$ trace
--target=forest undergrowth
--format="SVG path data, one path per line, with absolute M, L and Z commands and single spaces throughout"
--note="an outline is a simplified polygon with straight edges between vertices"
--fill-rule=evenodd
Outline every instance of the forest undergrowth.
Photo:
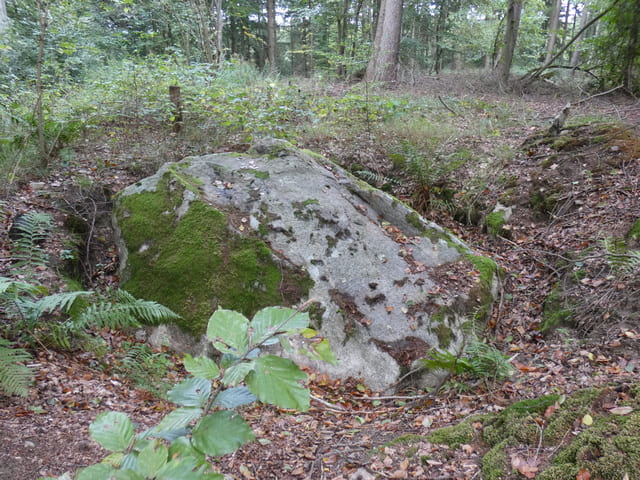
M 37 274 L 52 290 L 66 288 L 74 277 L 96 291 L 118 286 L 117 257 L 110 226 L 110 198 L 115 192 L 153 172 L 164 162 L 215 151 L 245 151 L 252 139 L 264 135 L 280 136 L 326 156 L 359 177 L 405 201 L 430 220 L 446 227 L 481 253 L 495 259 L 503 269 L 501 289 L 482 336 L 510 359 L 514 373 L 505 381 L 454 374 L 437 395 L 427 397 L 407 384 L 400 393 L 372 392 L 357 379 L 336 381 L 310 371 L 313 407 L 303 414 L 262 405 L 245 411 L 258 440 L 217 461 L 220 471 L 238 479 L 456 478 L 490 478 L 482 461 L 490 446 L 480 433 L 483 424 L 470 422 L 457 440 L 429 437 L 437 428 L 457 424 L 473 415 L 499 413 L 516 401 L 548 395 L 568 396 L 585 387 L 607 385 L 626 393 L 638 380 L 640 320 L 636 298 L 640 298 L 639 266 L 628 252 L 638 248 L 640 200 L 640 107 L 635 99 L 619 94 L 574 99 L 568 91 L 546 87 L 536 92 L 504 93 L 473 77 L 447 78 L 425 77 L 419 86 L 402 85 L 391 91 L 363 85 L 283 85 L 272 82 L 255 83 L 244 89 L 221 88 L 208 98 L 189 97 L 184 122 L 178 130 L 169 120 L 171 104 L 153 111 L 88 121 L 66 140 L 53 128 L 49 168 L 46 174 L 30 165 L 24 151 L 1 164 L 3 177 L 2 208 L 7 214 L 0 237 L 0 276 L 11 270 L 8 229 L 18 214 L 34 210 L 52 214 L 56 231 L 44 246 L 54 262 Z M 31 479 L 63 473 L 100 460 L 105 454 L 88 437 L 88 424 L 105 409 L 125 411 L 143 426 L 152 424 L 171 407 L 162 397 L 162 384 L 176 381 L 184 374 L 180 361 L 172 352 L 147 350 L 132 333 L 103 328 L 97 334 L 110 346 L 106 352 L 83 351 L 65 352 L 41 345 L 21 345 L 33 351 L 36 376 L 27 398 L 0 396 L 0 473 L 7 477 Z M 551 460 L 554 448 L 510 449 L 511 478 L 531 478 Z M 568 100 L 576 104 L 563 131 L 553 137 L 547 133 L 552 121 Z M 509 209 L 509 215 L 495 214 L 497 203 Z M 59 125 L 71 128 L 67 119 Z

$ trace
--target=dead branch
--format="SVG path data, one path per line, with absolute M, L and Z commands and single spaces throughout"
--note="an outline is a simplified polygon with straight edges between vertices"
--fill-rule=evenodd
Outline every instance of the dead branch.
M 557 53 L 541 66 L 533 71 L 529 72 L 523 76 L 520 80 L 521 85 L 525 86 L 530 84 L 534 80 L 540 77 L 540 75 L 552 65 L 574 42 L 578 40 L 587 29 L 610 11 L 621 0 L 614 0 L 611 4 L 600 13 L 590 20 L 565 44 Z

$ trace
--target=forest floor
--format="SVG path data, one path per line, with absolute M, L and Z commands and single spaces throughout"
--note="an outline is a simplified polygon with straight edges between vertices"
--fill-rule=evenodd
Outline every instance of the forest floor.
M 503 284 L 484 335 L 511 359 L 515 372 L 509 380 L 499 383 L 486 379 L 453 378 L 435 397 L 420 400 L 420 393 L 407 388 L 401 395 L 369 391 L 356 379 L 337 381 L 309 371 L 314 399 L 308 412 L 300 413 L 257 404 L 243 411 L 259 439 L 216 461 L 220 471 L 235 479 L 355 479 L 382 478 L 481 479 L 481 458 L 488 448 L 479 440 L 453 447 L 429 442 L 423 437 L 435 429 L 456 423 L 476 413 L 498 412 L 516 401 L 553 393 L 567 395 L 591 385 L 628 385 L 640 381 L 639 323 L 640 285 L 637 274 L 613 273 L 600 246 L 605 237 L 623 237 L 640 215 L 640 103 L 622 95 L 596 97 L 579 105 L 571 114 L 590 120 L 572 124 L 560 135 L 564 141 L 545 141 L 543 134 L 567 100 L 541 94 L 512 96 L 494 93 L 482 100 L 511 103 L 514 111 L 527 111 L 531 121 L 514 125 L 492 138 L 467 138 L 469 149 L 490 149 L 498 141 L 510 146 L 514 154 L 499 165 L 500 180 L 486 185 L 485 205 L 501 201 L 514 207 L 513 215 L 498 235 L 489 234 L 483 226 L 460 223 L 446 212 L 424 209 L 425 216 L 455 233 L 480 253 L 492 257 L 504 269 Z M 33 362 L 38 373 L 28 398 L 0 397 L 0 477 L 29 480 L 70 471 L 101 460 L 106 453 L 89 438 L 88 426 L 98 413 L 108 410 L 125 411 L 141 427 L 153 425 L 173 407 L 167 402 L 133 384 L 130 378 L 113 376 L 108 368 L 97 369 L 93 356 L 40 349 Z M 71 180 L 75 173 L 96 178 L 112 194 L 150 172 L 121 167 L 118 159 L 139 154 L 127 151 L 125 136 L 118 145 L 90 142 L 78 148 L 80 159 L 72 167 L 54 168 L 43 184 L 27 183 L 3 200 L 12 214 L 33 209 L 52 212 L 58 226 L 64 227 L 64 214 L 53 208 L 52 195 L 77 209 L 83 194 Z M 358 139 L 317 139 L 304 145 L 348 165 L 350 160 L 339 152 L 361 150 L 359 162 L 382 174 L 390 173 L 385 160 Z M 558 283 L 565 283 L 567 300 L 585 299 L 574 305 L 575 321 L 544 336 L 540 330 L 545 314 L 545 300 Z M 117 256 L 105 224 L 95 233 L 107 239 L 94 259 L 91 274 L 97 288 L 117 284 Z M 5 231 L 0 232 L 0 275 L 8 268 L 8 238 Z M 166 132 L 144 131 L 149 156 Z M 103 331 L 102 336 L 115 347 L 128 338 L 116 332 Z M 174 149 L 167 160 L 176 160 L 192 153 L 187 147 Z M 183 374 L 178 366 L 167 368 L 168 381 L 177 380 Z M 64 238 L 54 238 L 48 248 L 53 252 L 64 249 Z M 429 85 L 429 92 L 415 91 L 415 95 L 434 95 L 447 84 Z M 530 200 L 536 191 L 542 192 L 541 205 Z M 409 435 L 422 436 L 419 442 L 402 442 Z M 408 200 L 410 192 L 400 189 L 395 194 Z M 542 454 L 538 452 L 518 452 L 524 458 Z M 41 276 L 54 278 L 55 269 Z M 579 279 L 569 285 L 568 277 Z

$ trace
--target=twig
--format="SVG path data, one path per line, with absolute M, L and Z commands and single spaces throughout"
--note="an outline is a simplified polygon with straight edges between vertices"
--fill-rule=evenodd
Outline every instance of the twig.
M 615 91 L 619 89 L 623 88 L 623 84 L 618 86 L 604 92 L 597 93 L 590 96 L 575 103 L 574 105 L 579 105 L 596 97 L 606 95 Z
M 342 413 L 349 413 L 347 410 L 340 406 L 334 404 L 314 395 L 310 395 L 311 399 L 312 399 L 324 405 L 330 409 Z
M 443 106 L 456 117 L 460 116 L 460 115 L 446 104 L 440 95 L 437 96 L 439 97 L 437 97 Z

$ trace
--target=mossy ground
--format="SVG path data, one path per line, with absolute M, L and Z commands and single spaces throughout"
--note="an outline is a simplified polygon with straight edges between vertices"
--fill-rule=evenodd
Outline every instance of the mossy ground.
M 487 216 L 486 221 L 487 230 L 490 234 L 495 236 L 503 234 L 503 227 L 506 221 L 505 218 L 505 211 L 494 211 Z
M 252 237 L 233 234 L 229 231 L 225 214 L 197 200 L 192 201 L 186 214 L 179 219 L 174 210 L 183 203 L 184 182 L 176 182 L 173 175 L 165 175 L 154 192 L 146 192 L 123 197 L 117 212 L 119 224 L 129 252 L 124 288 L 136 296 L 157 301 L 172 308 L 184 318 L 177 323 L 185 330 L 194 334 L 203 334 L 209 316 L 219 307 L 236 310 L 250 316 L 264 306 L 294 303 L 307 294 L 312 281 L 304 274 L 294 272 L 276 263 L 271 252 L 263 242 Z
M 511 455 L 515 452 L 526 452 L 530 456 L 534 451 L 539 458 L 539 470 L 534 478 L 546 480 L 574 480 L 580 470 L 587 470 L 593 480 L 618 480 L 637 478 L 636 474 L 640 469 L 640 388 L 630 388 L 603 387 L 580 390 L 568 397 L 552 395 L 520 401 L 508 407 L 499 413 L 472 416 L 455 425 L 438 429 L 425 436 L 401 436 L 394 444 L 414 443 L 427 441 L 436 444 L 443 444 L 455 450 L 462 445 L 473 445 L 473 449 L 483 452 L 481 461 L 483 478 L 490 480 L 518 480 L 524 478 L 520 473 L 512 469 Z M 611 410 L 613 405 L 630 408 L 623 414 Z M 583 421 L 587 415 L 592 419 L 592 423 Z

